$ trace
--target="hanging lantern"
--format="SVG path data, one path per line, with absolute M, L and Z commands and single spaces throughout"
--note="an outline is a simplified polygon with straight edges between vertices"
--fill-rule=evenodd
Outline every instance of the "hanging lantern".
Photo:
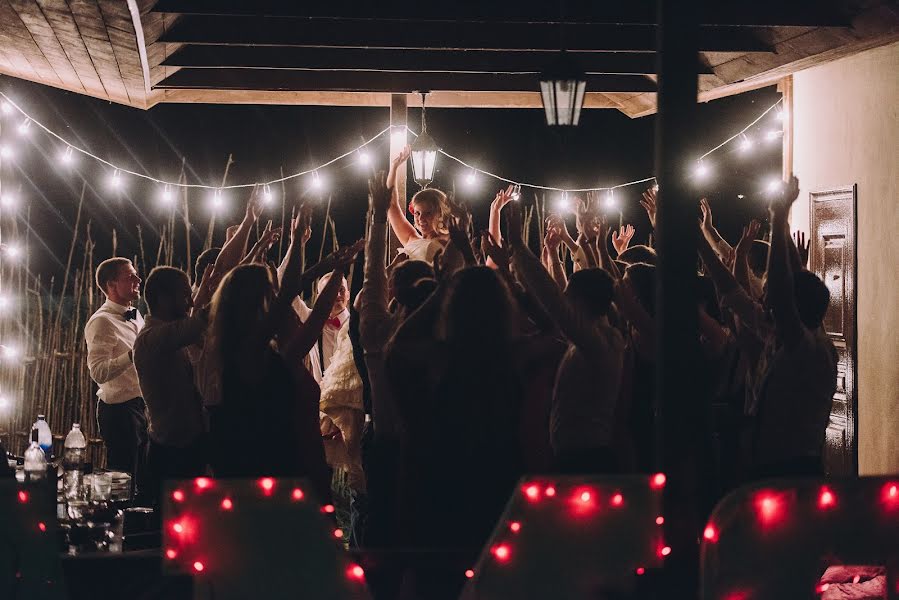
M 577 126 L 584 100 L 586 88 L 586 75 L 563 49 L 549 68 L 540 75 L 540 85 L 541 97 L 545 113 L 547 124 L 551 126 Z
M 413 176 L 416 182 L 423 188 L 428 186 L 434 178 L 436 167 L 436 161 L 439 148 L 434 139 L 428 134 L 427 129 L 425 107 L 425 98 L 426 94 L 422 93 L 422 118 L 421 133 L 411 145 L 411 155 L 413 170 Z

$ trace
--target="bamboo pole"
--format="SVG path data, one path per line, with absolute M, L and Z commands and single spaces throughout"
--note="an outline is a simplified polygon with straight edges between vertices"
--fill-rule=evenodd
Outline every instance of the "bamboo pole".
M 203 251 L 207 250 L 212 247 L 213 236 L 216 219 L 216 212 L 212 210 L 212 215 L 209 222 L 206 238 L 203 248 Z M 233 155 L 229 153 L 220 187 L 225 187 L 230 168 L 233 163 Z
M 332 199 L 332 194 L 329 194 L 325 215 L 319 254 L 318 261 L 322 261 L 325 243 L 328 227 L 328 222 L 330 218 L 330 210 Z

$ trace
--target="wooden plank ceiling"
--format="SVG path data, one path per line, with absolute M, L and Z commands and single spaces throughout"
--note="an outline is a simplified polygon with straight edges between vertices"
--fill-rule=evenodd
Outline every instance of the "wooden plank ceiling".
M 556 2 L 501 0 L 494 2 L 415 3 L 395 0 L 311 3 L 283 0 L 0 0 L 0 73 L 146 109 L 160 102 L 311 104 L 388 106 L 390 94 L 430 90 L 430 106 L 540 107 L 537 75 L 552 61 L 562 42 L 588 75 L 587 108 L 616 108 L 633 117 L 655 111 L 655 0 L 633 0 L 623 3 L 568 0 L 563 18 Z M 899 39 L 899 9 L 893 0 L 759 0 L 739 3 L 703 0 L 699 63 L 700 101 L 768 85 L 796 70 Z

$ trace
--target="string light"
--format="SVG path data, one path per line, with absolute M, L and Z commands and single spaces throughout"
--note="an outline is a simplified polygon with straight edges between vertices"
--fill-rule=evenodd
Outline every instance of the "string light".
M 63 164 L 67 165 L 71 165 L 74 161 L 74 152 L 72 147 L 67 145 L 64 150 L 60 154 L 60 159 Z
M 704 179 L 709 173 L 709 168 L 707 164 L 701 160 L 697 164 L 695 168 L 694 173 L 697 178 Z
M 141 173 L 122 168 L 82 148 L 76 146 L 31 117 L 4 93 L 0 92 L 3 113 L 10 114 L 15 110 L 22 114 L 26 119 L 19 128 L 29 129 L 32 124 L 71 149 L 70 156 L 74 157 L 75 150 L 113 169 L 113 186 L 118 187 L 121 183 L 121 176 L 116 173 L 130 175 L 164 185 L 181 188 L 193 188 L 215 190 L 249 188 L 257 184 L 251 183 L 217 186 L 166 181 Z M 395 145 L 405 146 L 408 132 L 417 135 L 407 127 L 403 126 L 389 126 L 362 144 L 312 169 L 295 173 L 264 183 L 271 184 L 282 182 L 309 174 L 313 175 L 313 187 L 321 190 L 324 186 L 323 181 L 316 176 L 315 172 L 355 153 L 359 154 L 359 163 L 368 164 L 371 160 L 370 156 L 363 148 L 386 133 L 389 133 Z M 656 179 L 652 176 L 607 187 L 567 189 L 513 180 L 494 173 L 480 170 L 444 150 L 440 150 L 441 154 L 467 168 L 518 188 L 525 187 L 538 190 L 579 193 L 611 190 L 645 183 Z M 747 138 L 744 133 L 783 103 L 779 100 L 763 112 L 754 120 L 735 134 L 699 157 L 699 161 L 716 151 L 737 138 Z M 13 149 L 8 146 L 0 146 L 0 156 L 7 158 L 13 156 Z M 783 135 L 783 131 L 772 131 L 767 134 L 766 139 L 773 140 Z M 520 199 L 520 191 L 516 191 L 512 199 Z M 775 115 L 780 119 L 785 111 L 781 110 Z
M 472 169 L 466 174 L 465 179 L 465 183 L 469 186 L 473 186 L 477 181 L 477 174 L 476 170 Z
M 3 248 L 7 257 L 11 259 L 15 259 L 19 258 L 22 253 L 22 248 L 16 244 L 10 244 L 3 246 Z
M 769 194 L 773 194 L 779 191 L 783 188 L 783 182 L 778 178 L 770 178 L 766 184 L 766 189 Z
M 743 152 L 748 152 L 752 148 L 753 144 L 752 140 L 744 134 L 741 138 L 739 145 L 739 149 Z
M 0 145 L 0 158 L 11 158 L 15 155 L 15 151 L 11 146 L 7 145 Z
M 739 199 L 744 199 L 745 197 L 745 195 L 743 194 L 738 194 L 737 197 Z
M 2 353 L 2 357 L 7 360 L 14 360 L 18 358 L 20 354 L 19 348 L 14 345 L 0 345 L 0 353 Z
M 312 179 L 311 184 L 313 189 L 321 191 L 324 185 L 322 179 L 319 175 L 317 170 L 312 170 Z
M 779 109 L 775 114 L 775 118 L 779 121 L 783 122 L 785 119 L 785 110 L 781 109 Z
M 262 199 L 265 204 L 271 204 L 273 200 L 273 195 L 269 184 L 264 184 L 263 186 Z
M 119 170 L 115 169 L 109 180 L 110 186 L 117 189 L 121 186 L 121 178 Z
M 17 199 L 15 195 L 11 193 L 6 193 L 8 194 L 3 194 L 0 198 L 0 204 L 5 208 L 10 209 L 15 207 L 18 203 Z
M 521 197 L 521 186 L 517 184 L 513 187 L 513 191 L 511 196 L 514 201 L 519 201 Z
M 777 130 L 770 130 L 765 133 L 765 138 L 769 143 L 774 141 L 783 135 L 783 131 Z
M 607 194 L 604 203 L 605 207 L 610 209 L 616 207 L 616 201 L 614 195 L 614 191 L 610 189 Z
M 18 129 L 18 133 L 23 136 L 29 134 L 31 125 L 31 119 L 26 117 L 24 121 L 19 125 Z
M 358 160 L 359 164 L 366 167 L 371 164 L 371 156 L 364 150 L 360 149 L 358 152 Z
M 211 203 L 213 210 L 217 210 L 221 208 L 223 204 L 223 193 L 221 188 L 214 190 L 211 201 Z
M 570 202 L 567 196 L 567 193 L 563 192 L 556 202 L 556 209 L 560 212 L 566 212 L 570 210 L 571 206 Z
M 174 196 L 172 192 L 170 184 L 165 184 L 165 185 L 161 194 L 161 198 L 164 204 L 171 204 L 174 199 Z

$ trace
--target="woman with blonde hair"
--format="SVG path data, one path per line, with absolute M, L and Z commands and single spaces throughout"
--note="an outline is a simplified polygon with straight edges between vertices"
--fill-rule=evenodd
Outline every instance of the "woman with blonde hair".
M 393 195 L 388 212 L 388 221 L 401 246 L 399 251 L 413 260 L 421 260 L 433 265 L 434 258 L 445 246 L 449 239 L 448 224 L 452 216 L 452 205 L 444 192 L 433 188 L 425 188 L 414 195 L 409 205 L 409 210 L 412 214 L 414 225 L 409 223 L 404 214 L 404 208 L 396 190 L 395 182 L 398 169 L 404 166 L 411 153 L 411 146 L 406 146 L 400 154 L 391 161 L 386 183 L 387 187 L 393 190 Z

